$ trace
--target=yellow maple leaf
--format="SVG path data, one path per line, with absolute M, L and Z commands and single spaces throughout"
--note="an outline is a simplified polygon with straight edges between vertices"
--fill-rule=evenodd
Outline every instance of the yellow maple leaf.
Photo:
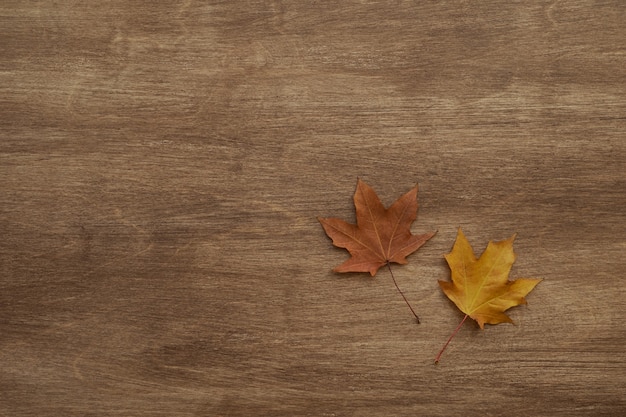
M 515 259 L 513 248 L 514 235 L 509 239 L 497 242 L 490 242 L 478 260 L 467 239 L 459 227 L 456 241 L 451 252 L 445 258 L 451 270 L 452 282 L 439 281 L 440 286 L 448 298 L 466 315 L 437 357 L 436 363 L 447 345 L 456 333 L 468 316 L 477 321 L 482 330 L 485 323 L 491 324 L 510 323 L 514 322 L 504 312 L 509 308 L 526 303 L 525 297 L 542 279 L 521 278 L 514 281 L 508 281 L 508 276 Z

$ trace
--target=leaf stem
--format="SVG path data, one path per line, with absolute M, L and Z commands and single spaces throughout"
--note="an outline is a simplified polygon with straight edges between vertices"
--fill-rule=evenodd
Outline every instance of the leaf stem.
M 450 336 L 440 351 L 435 359 L 435 365 L 437 365 L 444 351 L 453 338 L 458 332 L 468 317 L 467 313 L 463 319 L 456 328 Z
M 418 324 L 420 324 L 420 320 L 418 316 L 410 304 L 402 291 L 399 287 L 396 281 L 390 265 L 390 262 L 388 260 L 387 265 L 387 266 L 391 275 L 394 284 L 400 294 L 411 311 L 415 318 Z

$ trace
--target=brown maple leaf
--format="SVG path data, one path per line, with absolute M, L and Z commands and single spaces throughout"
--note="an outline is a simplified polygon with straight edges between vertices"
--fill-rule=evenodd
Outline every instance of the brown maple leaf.
M 387 265 L 394 284 L 419 324 L 419 318 L 396 282 L 390 263 L 407 264 L 406 256 L 414 252 L 433 236 L 436 232 L 431 232 L 421 235 L 413 235 L 409 229 L 417 215 L 417 185 L 401 197 L 387 209 L 383 205 L 373 189 L 359 178 L 354 196 L 357 224 L 353 225 L 337 218 L 318 218 L 328 236 L 332 239 L 334 246 L 346 248 L 351 255 L 349 259 L 334 269 L 335 272 L 369 272 L 373 277 L 381 266 Z
M 414 252 L 436 233 L 432 232 L 420 235 L 413 235 L 409 229 L 417 215 L 417 185 L 397 200 L 387 209 L 383 205 L 374 190 L 363 181 L 359 179 L 354 197 L 357 224 L 353 225 L 337 218 L 318 218 L 328 236 L 332 239 L 334 246 L 346 248 L 351 255 L 349 259 L 334 269 L 335 272 L 369 272 L 373 277 L 379 268 L 391 262 L 402 264 L 407 264 L 406 256 Z
M 515 259 L 513 248 L 514 235 L 509 239 L 497 242 L 490 242 L 481 256 L 477 259 L 468 241 L 460 228 L 451 253 L 444 256 L 451 270 L 452 282 L 439 281 L 440 286 L 448 298 L 466 315 L 439 353 L 435 361 L 437 363 L 441 355 L 451 340 L 468 317 L 475 319 L 482 330 L 486 324 L 512 323 L 513 321 L 504 313 L 507 309 L 522 304 L 526 304 L 525 297 L 542 279 L 521 278 L 514 281 L 508 281 L 508 276 Z

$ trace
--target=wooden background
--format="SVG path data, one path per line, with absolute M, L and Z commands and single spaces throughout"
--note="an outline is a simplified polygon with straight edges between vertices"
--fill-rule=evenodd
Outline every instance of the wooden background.
M 2 1 L 0 11 L 0 416 L 502 416 L 615 416 L 626 411 L 626 260 L 626 5 L 622 0 L 522 1 L 145 1 Z M 394 265 L 397 280 L 423 320 L 417 326 L 385 269 L 376 275 L 331 273 L 348 255 L 330 244 L 315 216 L 354 218 L 352 198 L 358 176 L 373 186 L 387 205 L 419 182 L 420 211 L 413 232 L 439 231 L 405 266 Z M 462 316 L 437 287 L 437 279 L 450 279 L 443 255 L 450 250 L 460 225 L 479 254 L 490 240 L 502 240 L 518 232 L 512 277 L 544 278 L 523 306 L 509 310 L 517 325 L 488 326 L 484 331 L 466 322 L 437 367 L 432 360 Z

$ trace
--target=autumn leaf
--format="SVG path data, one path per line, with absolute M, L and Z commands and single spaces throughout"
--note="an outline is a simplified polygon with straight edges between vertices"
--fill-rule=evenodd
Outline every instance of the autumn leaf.
M 386 210 L 374 190 L 359 178 L 354 196 L 357 224 L 353 225 L 337 218 L 318 218 L 328 236 L 332 239 L 334 245 L 348 250 L 352 257 L 334 269 L 335 272 L 369 272 L 373 277 L 379 268 L 391 262 L 402 264 L 407 264 L 406 256 L 414 252 L 436 233 L 432 232 L 420 235 L 413 235 L 409 229 L 417 215 L 417 185 L 397 200 Z
M 326 233 L 332 240 L 335 246 L 347 249 L 351 257 L 333 270 L 337 272 L 369 272 L 373 277 L 381 266 L 387 265 L 395 285 L 419 323 L 419 318 L 398 286 L 390 266 L 391 262 L 402 264 L 407 264 L 406 257 L 417 250 L 436 233 L 432 232 L 420 235 L 412 235 L 410 228 L 417 215 L 417 185 L 397 200 L 387 209 L 383 205 L 374 190 L 359 178 L 354 196 L 357 224 L 353 225 L 337 218 L 318 218 Z
M 477 259 L 468 241 L 460 228 L 451 253 L 444 256 L 451 270 L 452 282 L 439 281 L 440 286 L 448 298 L 466 315 L 443 347 L 435 361 L 437 363 L 441 355 L 451 340 L 468 317 L 474 319 L 483 330 L 485 324 L 514 323 L 504 312 L 508 309 L 521 304 L 526 304 L 525 297 L 542 279 L 521 278 L 514 281 L 508 281 L 508 276 L 515 259 L 513 248 L 514 235 L 509 239 L 497 242 L 490 242 L 481 256 Z

